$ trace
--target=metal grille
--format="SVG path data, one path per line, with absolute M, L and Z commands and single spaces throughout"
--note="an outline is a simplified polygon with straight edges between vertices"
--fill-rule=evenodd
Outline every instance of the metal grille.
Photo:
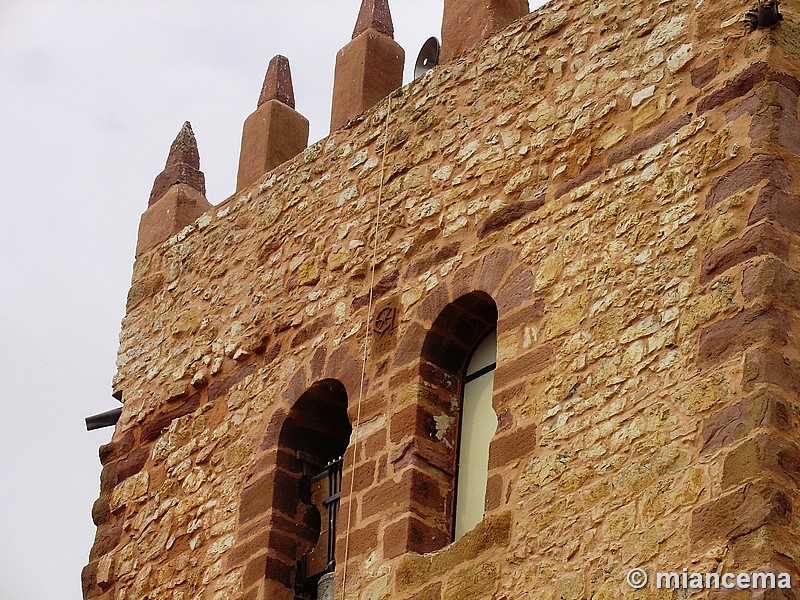
M 308 553 L 304 554 L 297 563 L 297 570 L 295 588 L 295 598 L 305 600 L 316 600 L 316 586 L 321 576 L 334 571 L 335 567 L 335 552 L 337 517 L 341 495 L 343 458 L 340 457 L 329 463 L 324 470 L 310 480 L 312 486 L 323 479 L 327 479 L 327 495 L 322 501 L 322 505 L 327 514 L 326 566 L 318 573 L 308 573 L 309 564 Z

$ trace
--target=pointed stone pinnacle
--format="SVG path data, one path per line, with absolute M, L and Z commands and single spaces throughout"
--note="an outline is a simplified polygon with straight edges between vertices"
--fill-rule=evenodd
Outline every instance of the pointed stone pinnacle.
M 185 163 L 195 169 L 199 169 L 199 153 L 195 136 L 192 129 L 190 122 L 185 121 L 180 131 L 171 145 L 166 164 L 167 167 Z
M 358 17 L 352 37 L 354 39 L 359 35 L 370 29 L 372 29 L 389 36 L 393 39 L 394 30 L 388 0 L 362 0 Z
M 205 196 L 205 181 L 204 174 L 199 169 L 200 164 L 197 143 L 190 123 L 186 121 L 171 146 L 164 170 L 155 178 L 148 205 L 152 205 L 157 201 L 175 184 L 186 184 Z
M 258 103 L 258 107 L 270 100 L 278 100 L 293 109 L 295 108 L 295 103 L 290 66 L 288 59 L 281 55 L 276 55 L 270 61 L 262 88 Z

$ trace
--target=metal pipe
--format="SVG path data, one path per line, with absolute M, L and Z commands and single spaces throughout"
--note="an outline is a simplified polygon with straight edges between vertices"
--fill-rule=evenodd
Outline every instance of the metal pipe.
M 120 418 L 122 409 L 121 407 L 91 416 L 85 418 L 87 431 L 90 431 L 116 425 L 116 424 Z

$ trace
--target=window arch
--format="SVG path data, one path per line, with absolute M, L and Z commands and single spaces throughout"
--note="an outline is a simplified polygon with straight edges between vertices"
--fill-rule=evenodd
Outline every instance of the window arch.
M 493 363 L 496 350 L 497 307 L 492 297 L 480 290 L 460 297 L 446 306 L 433 322 L 423 342 L 420 369 L 421 386 L 417 409 L 417 432 L 424 431 L 428 435 L 417 435 L 414 446 L 417 459 L 408 467 L 417 471 L 412 477 L 422 482 L 435 481 L 437 490 L 426 498 L 413 498 L 416 504 L 429 510 L 418 510 L 417 516 L 421 522 L 418 528 L 424 535 L 409 536 L 408 551 L 429 552 L 442 547 L 473 527 L 482 518 L 486 491 L 487 464 L 474 469 L 475 459 L 470 457 L 477 448 L 478 462 L 488 463 L 488 446 L 497 424 L 491 405 L 491 378 L 479 381 L 477 386 L 470 386 L 469 376 Z M 490 413 L 488 425 L 475 437 L 476 429 L 471 425 L 474 415 L 468 415 L 465 423 L 463 416 L 477 407 L 480 420 Z M 488 385 L 489 393 L 478 402 L 469 388 L 478 389 Z M 442 497 L 442 502 L 435 511 L 431 509 L 430 497 Z M 464 486 L 459 500 L 455 489 L 460 485 Z M 464 411 L 464 399 L 469 404 Z M 468 430 L 466 439 L 461 435 Z
M 275 472 L 269 552 L 267 563 L 267 578 L 294 591 L 294 597 L 306 600 L 315 600 L 317 580 L 335 567 L 332 561 L 335 538 L 335 518 L 338 507 L 338 495 L 330 494 L 329 481 L 341 486 L 341 458 L 348 444 L 352 429 L 347 413 L 347 393 L 342 383 L 334 379 L 326 379 L 313 384 L 300 396 L 284 419 L 279 433 Z

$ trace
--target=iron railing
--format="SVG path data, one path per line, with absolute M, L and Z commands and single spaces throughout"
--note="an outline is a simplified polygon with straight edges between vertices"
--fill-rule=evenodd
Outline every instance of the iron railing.
M 296 598 L 305 599 L 316 599 L 316 585 L 320 578 L 327 573 L 333 572 L 335 568 L 335 552 L 337 515 L 341 497 L 343 457 L 339 457 L 327 464 L 324 470 L 311 479 L 311 486 L 327 478 L 328 484 L 327 496 L 322 501 L 322 507 L 326 509 L 328 526 L 327 532 L 326 565 L 319 573 L 308 573 L 308 552 L 304 554 L 297 563 L 297 570 L 295 588 Z

